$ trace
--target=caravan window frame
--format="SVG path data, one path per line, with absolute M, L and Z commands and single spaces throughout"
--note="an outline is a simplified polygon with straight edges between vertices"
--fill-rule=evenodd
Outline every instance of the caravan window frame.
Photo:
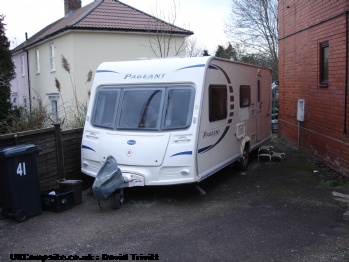
M 213 122 L 226 119 L 228 115 L 228 97 L 227 93 L 228 89 L 226 85 L 218 85 L 214 84 L 216 85 L 210 85 L 209 88 L 209 122 Z
M 190 126 L 193 113 L 195 94 L 195 87 L 189 84 L 184 84 L 180 85 L 158 85 L 136 86 L 100 86 L 96 91 L 92 113 L 91 123 L 94 127 L 115 130 L 146 131 L 164 131 L 181 129 L 185 129 Z M 106 106 L 103 101 L 111 97 L 113 92 L 117 92 L 116 97 L 112 103 L 114 107 Z M 109 93 L 108 97 L 101 98 L 105 92 Z M 151 114 L 149 113 L 152 108 L 156 110 Z M 157 118 L 153 118 L 155 113 L 159 114 Z M 175 105 L 175 111 L 170 107 Z M 108 118 L 109 121 L 104 121 L 104 118 Z M 142 94 L 137 94 L 137 92 L 142 92 Z M 110 115 L 112 110 L 114 113 Z
M 240 108 L 250 107 L 251 103 L 251 89 L 250 85 L 240 85 Z

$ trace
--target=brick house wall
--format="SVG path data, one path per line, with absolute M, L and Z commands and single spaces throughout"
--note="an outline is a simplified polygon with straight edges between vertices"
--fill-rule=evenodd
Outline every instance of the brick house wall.
M 349 1 L 345 0 L 333 1 L 315 1 L 279 0 L 279 125 L 278 130 L 280 136 L 301 149 L 312 155 L 343 174 L 349 176 L 349 118 L 348 55 L 348 43 Z M 321 43 L 327 42 L 329 46 L 328 75 L 328 85 L 321 85 L 320 78 Z M 297 99 L 305 99 L 305 117 L 304 122 L 297 122 Z

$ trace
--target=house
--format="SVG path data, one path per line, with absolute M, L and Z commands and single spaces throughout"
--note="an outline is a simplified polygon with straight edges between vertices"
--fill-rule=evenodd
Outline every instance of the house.
M 30 110 L 30 106 L 29 101 L 30 97 L 29 90 L 29 80 L 28 82 L 29 77 L 28 64 L 28 56 L 26 50 L 18 50 L 12 57 L 13 61 L 15 65 L 15 78 L 11 82 L 11 103 L 13 108 L 17 108 L 18 106 L 22 106 L 26 110 Z
M 81 112 L 80 106 L 88 101 L 90 84 L 87 80 L 94 72 L 100 63 L 108 61 L 131 60 L 143 57 L 176 56 L 183 56 L 185 51 L 184 44 L 185 38 L 193 34 L 193 32 L 173 25 L 116 0 L 97 0 L 81 8 L 81 0 L 64 0 L 65 16 L 57 21 L 47 26 L 13 50 L 13 57 L 16 67 L 16 77 L 12 82 L 12 103 L 16 100 L 18 105 L 30 104 L 30 108 L 37 108 L 46 107 L 51 114 L 52 121 L 70 118 Z M 63 56 L 65 60 L 65 69 L 62 65 Z
M 279 136 L 283 138 L 345 175 L 349 176 L 349 105 L 348 68 L 349 44 L 348 40 L 349 18 L 349 1 L 309 1 L 279 0 L 279 119 L 278 126 Z

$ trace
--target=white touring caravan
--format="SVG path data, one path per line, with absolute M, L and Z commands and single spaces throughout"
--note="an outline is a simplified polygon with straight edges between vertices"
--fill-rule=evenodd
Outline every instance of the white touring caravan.
M 170 185 L 199 182 L 226 166 L 235 162 L 241 169 L 247 168 L 250 152 L 271 137 L 271 70 L 264 68 L 213 57 L 197 57 L 193 58 L 174 58 L 103 63 L 97 69 L 91 92 L 82 141 L 81 158 L 81 171 L 94 178 L 109 155 L 116 159 L 125 182 L 124 187 L 156 185 Z

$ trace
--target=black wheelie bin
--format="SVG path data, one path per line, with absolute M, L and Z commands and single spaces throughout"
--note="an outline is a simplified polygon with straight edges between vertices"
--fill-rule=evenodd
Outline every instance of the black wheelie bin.
M 0 148 L 0 203 L 1 215 L 4 217 L 8 217 L 12 214 L 17 222 L 22 222 L 41 213 L 42 209 L 41 204 L 41 195 L 38 170 L 38 161 L 37 156 L 41 149 L 33 144 L 24 144 L 4 148 Z

